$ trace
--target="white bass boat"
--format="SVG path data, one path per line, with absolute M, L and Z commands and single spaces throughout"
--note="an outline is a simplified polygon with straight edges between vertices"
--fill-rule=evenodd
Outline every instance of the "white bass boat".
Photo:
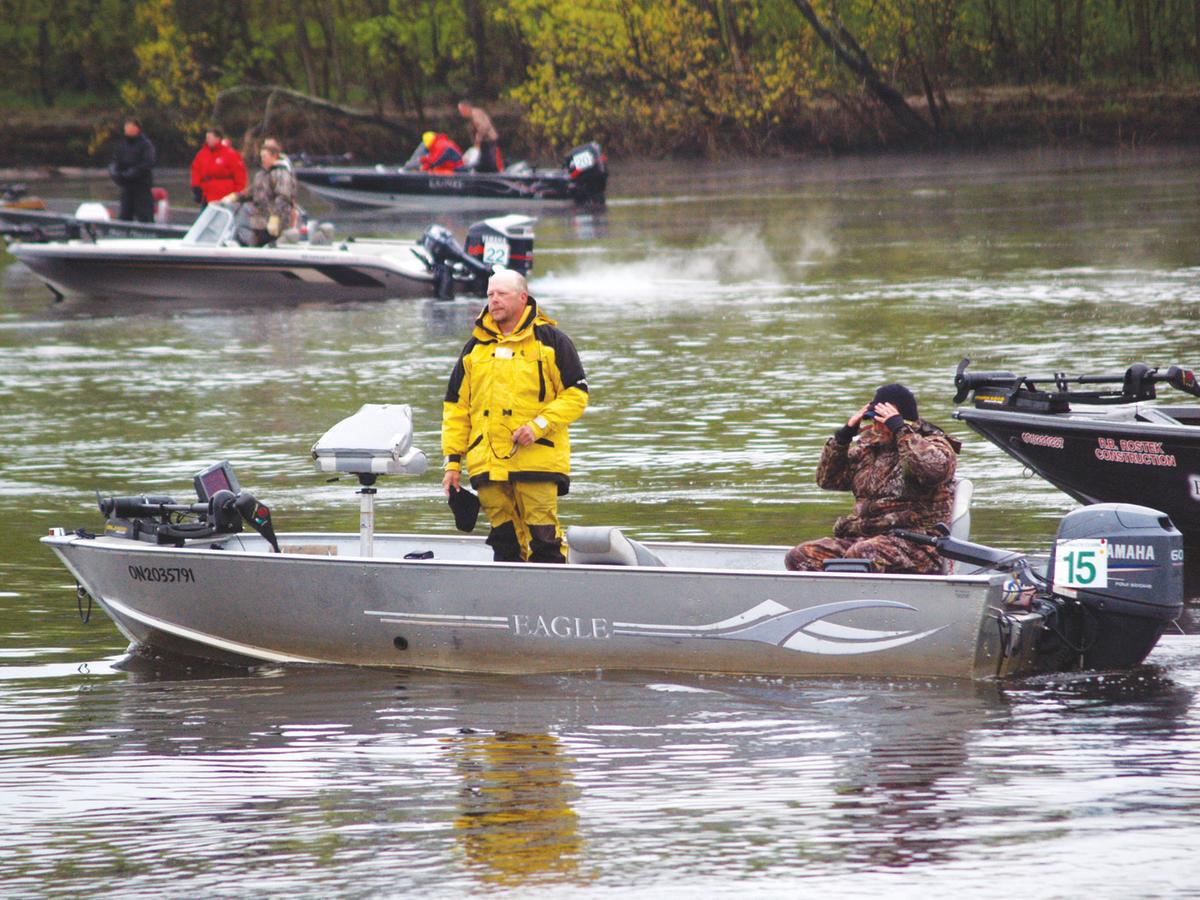
M 209 204 L 182 238 L 73 240 L 65 242 L 11 244 L 9 251 L 36 273 L 55 294 L 222 301 L 254 298 L 300 301 L 377 300 L 398 297 L 435 295 L 446 300 L 458 289 L 483 296 L 488 278 L 496 264 L 527 273 L 533 264 L 533 218 L 516 215 L 496 217 L 471 225 L 464 248 L 443 226 L 431 225 L 419 241 L 360 239 L 331 240 L 325 229 L 311 229 L 308 241 L 281 242 L 263 247 L 243 246 L 238 240 L 239 223 L 233 210 L 219 204 Z

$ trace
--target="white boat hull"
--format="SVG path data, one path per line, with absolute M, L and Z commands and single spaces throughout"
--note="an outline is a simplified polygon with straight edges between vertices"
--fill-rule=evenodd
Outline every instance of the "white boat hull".
M 10 251 L 58 293 L 105 297 L 139 297 L 147 299 L 242 300 L 250 297 L 304 301 L 331 300 L 368 300 L 430 295 L 434 280 L 423 263 L 404 244 L 388 254 L 357 252 L 353 244 L 316 248 L 199 247 L 176 240 L 129 240 L 61 243 L 15 244 Z

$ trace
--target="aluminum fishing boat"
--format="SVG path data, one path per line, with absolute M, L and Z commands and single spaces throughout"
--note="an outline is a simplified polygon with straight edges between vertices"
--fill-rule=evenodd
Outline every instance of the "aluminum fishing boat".
M 958 409 L 954 415 L 1018 461 L 1081 503 L 1124 502 L 1146 504 L 1167 513 L 1191 545 L 1200 540 L 1200 405 L 1157 403 L 1157 385 L 1166 384 L 1190 396 L 1200 396 L 1200 388 L 1192 371 L 1175 365 L 1159 369 L 1136 363 L 1122 374 L 1069 377 L 1059 374 L 1039 379 L 1007 372 L 968 373 L 965 359 L 956 371 L 956 405 L 970 400 L 972 406 Z
M 302 301 L 341 300 L 370 300 L 435 294 L 446 299 L 458 289 L 482 295 L 494 264 L 528 272 L 532 265 L 533 219 L 511 214 L 471 225 L 464 248 L 443 226 L 431 225 L 420 240 L 333 239 L 331 227 L 310 227 L 307 241 L 293 233 L 266 247 L 242 246 L 237 237 L 242 226 L 234 210 L 218 204 L 208 205 L 181 239 L 104 239 L 46 243 L 15 243 L 8 249 L 56 294 L 220 301 L 254 298 Z
M 109 497 L 99 502 L 106 519 L 102 532 L 56 530 L 43 539 L 78 581 L 80 601 L 98 603 L 139 652 L 180 655 L 239 665 L 266 663 L 329 664 L 504 673 L 613 669 L 790 675 L 925 676 L 983 679 L 1082 668 L 1120 668 L 1139 664 L 1182 608 L 1182 538 L 1162 513 L 1139 506 L 1113 505 L 1076 510 L 1062 521 L 1052 555 L 1044 564 L 1018 553 L 987 548 L 948 533 L 938 538 L 909 535 L 936 544 L 949 564 L 943 575 L 872 574 L 860 560 L 834 560 L 828 572 L 792 574 L 782 567 L 786 547 L 634 541 L 612 526 L 570 527 L 567 565 L 493 562 L 483 538 L 437 534 L 374 534 L 374 484 L 382 475 L 423 473 L 426 457 L 411 444 L 412 420 L 408 406 L 368 405 L 333 428 L 312 447 L 318 471 L 354 475 L 360 483 L 360 533 L 275 533 L 271 509 L 242 488 L 227 462 L 195 475 L 196 503 L 178 503 L 166 496 Z
M 520 162 L 498 173 L 486 173 L 465 169 L 449 174 L 434 174 L 409 166 L 300 165 L 294 169 L 297 180 L 311 191 L 337 204 L 425 211 L 433 210 L 505 209 L 527 202 L 540 204 L 555 201 L 584 205 L 604 204 L 608 176 L 607 161 L 599 145 L 593 142 L 573 149 L 558 169 L 534 169 Z

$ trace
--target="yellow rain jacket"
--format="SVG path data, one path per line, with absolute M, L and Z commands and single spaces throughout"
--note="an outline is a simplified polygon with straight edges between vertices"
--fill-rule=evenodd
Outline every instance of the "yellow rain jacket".
M 450 377 L 443 405 L 442 444 L 446 470 L 466 470 L 474 487 L 489 481 L 532 480 L 557 482 L 560 496 L 569 492 L 569 425 L 583 413 L 588 401 L 588 386 L 582 363 L 570 338 L 556 327 L 555 321 L 542 314 L 531 296 L 520 324 L 510 335 L 503 335 L 486 309 L 481 313 Z M 525 423 L 531 425 L 537 438 L 530 446 L 514 445 L 512 434 Z

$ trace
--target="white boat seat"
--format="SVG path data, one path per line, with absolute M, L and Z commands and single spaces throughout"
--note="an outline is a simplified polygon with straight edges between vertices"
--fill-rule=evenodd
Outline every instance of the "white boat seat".
M 971 480 L 966 478 L 957 478 L 955 484 L 951 515 L 948 524 L 951 536 L 963 540 L 969 539 L 971 521 L 970 506 L 973 494 L 973 484 Z
M 954 493 L 950 518 L 948 525 L 950 532 L 950 536 L 964 541 L 969 539 L 971 521 L 970 510 L 970 505 L 973 494 L 973 484 L 971 480 L 966 478 L 957 478 L 954 484 Z M 942 564 L 942 570 L 944 574 L 954 574 L 959 571 L 959 562 L 943 557 Z
M 329 473 L 348 473 L 357 475 L 422 474 L 428 465 L 424 453 L 412 446 L 412 414 L 409 405 L 391 404 L 364 404 L 355 414 L 337 423 L 314 444 L 311 452 L 318 471 Z
M 570 564 L 641 566 L 661 567 L 665 565 L 658 556 L 639 543 L 626 537 L 618 528 L 610 526 L 584 526 L 572 525 L 567 528 L 568 560 Z

